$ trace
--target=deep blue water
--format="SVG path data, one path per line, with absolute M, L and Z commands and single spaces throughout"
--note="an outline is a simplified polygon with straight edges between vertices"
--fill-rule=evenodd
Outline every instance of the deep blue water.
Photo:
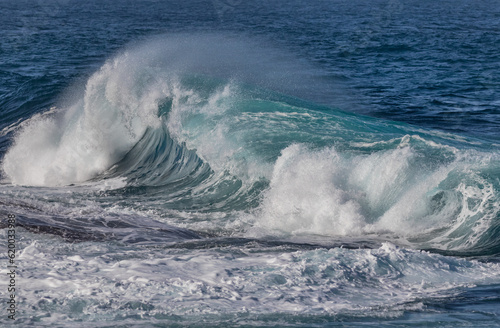
M 7 240 L 6 215 L 17 216 L 18 313 L 15 325 L 50 327 L 273 327 L 500 326 L 500 36 L 500 4 L 496 1 L 270 1 L 215 0 L 211 1 L 13 1 L 0 1 L 0 153 L 1 163 L 0 210 L 3 240 Z M 8 297 L 6 284 L 1 286 L 2 299 Z M 2 324 L 12 324 L 4 312 Z

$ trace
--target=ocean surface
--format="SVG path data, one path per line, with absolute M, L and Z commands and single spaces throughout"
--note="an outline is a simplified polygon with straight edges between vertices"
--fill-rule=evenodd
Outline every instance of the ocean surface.
M 1 296 L 0 326 L 9 327 L 500 327 L 500 2 L 496 0 L 385 0 L 245 1 L 239 0 L 155 1 L 0 0 L 0 229 Z M 16 215 L 16 320 L 8 319 L 8 216 Z

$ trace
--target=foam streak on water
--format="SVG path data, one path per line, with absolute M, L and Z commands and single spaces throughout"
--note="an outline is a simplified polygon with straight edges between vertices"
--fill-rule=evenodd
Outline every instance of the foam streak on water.
M 209 317 L 216 322 L 224 322 L 229 315 L 243 314 L 242 321 L 247 315 L 255 316 L 273 313 L 286 313 L 298 322 L 311 320 L 311 315 L 332 316 L 352 315 L 369 318 L 388 319 L 400 316 L 403 311 L 424 311 L 431 303 L 460 296 L 463 291 L 474 286 L 498 281 L 499 264 L 487 264 L 412 250 L 401 249 L 387 242 L 375 249 L 353 250 L 340 248 L 307 250 L 295 250 L 282 246 L 267 248 L 251 242 L 207 249 L 201 243 L 194 248 L 146 248 L 123 253 L 123 248 L 112 244 L 92 243 L 73 245 L 45 238 L 25 244 L 18 261 L 33 263 L 24 273 L 22 282 L 24 287 L 23 299 L 32 319 L 22 319 L 25 323 L 37 321 L 44 326 L 64 320 L 113 320 L 119 317 L 134 321 L 135 316 L 173 324 L 182 316 L 189 324 L 200 324 L 202 319 Z M 37 296 L 37 290 L 51 289 L 50 295 Z M 43 315 L 55 311 L 61 314 L 55 316 Z M 75 247 L 82 249 L 76 255 Z

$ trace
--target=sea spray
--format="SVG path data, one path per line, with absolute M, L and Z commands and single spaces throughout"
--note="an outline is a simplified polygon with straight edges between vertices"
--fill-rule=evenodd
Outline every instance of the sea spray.
M 35 117 L 18 132 L 13 145 L 4 157 L 3 166 L 5 172 L 14 184 L 48 186 L 64 185 L 85 181 L 104 171 L 121 158 L 143 135 L 147 127 L 158 126 L 159 121 L 157 113 L 158 101 L 169 93 L 162 81 L 154 80 L 147 70 L 137 71 L 136 62 L 130 60 L 125 55 L 108 62 L 97 72 L 88 79 L 83 97 L 70 107 L 50 117 Z

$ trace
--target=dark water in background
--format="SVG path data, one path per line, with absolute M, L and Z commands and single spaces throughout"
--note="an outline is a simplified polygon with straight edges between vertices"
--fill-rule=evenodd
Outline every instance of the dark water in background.
M 87 1 L 57 0 L 51 1 L 1 1 L 0 78 L 0 145 L 3 183 L 0 187 L 0 214 L 16 213 L 19 221 L 19 324 L 56 327 L 161 326 L 500 326 L 499 313 L 500 156 L 499 151 L 500 103 L 500 4 L 496 1 L 261 1 Z

